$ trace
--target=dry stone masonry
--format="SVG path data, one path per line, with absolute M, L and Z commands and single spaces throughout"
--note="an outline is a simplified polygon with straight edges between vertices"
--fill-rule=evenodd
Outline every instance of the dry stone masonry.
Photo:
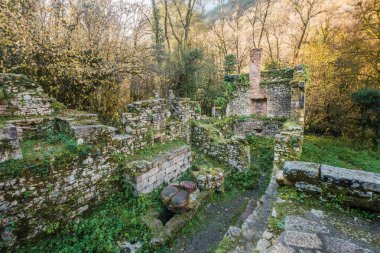
M 284 168 L 283 172 L 286 184 L 294 184 L 298 190 L 325 196 L 331 198 L 339 196 L 343 198 L 343 202 L 347 205 L 376 211 L 380 211 L 380 174 L 356 170 L 352 170 L 325 165 L 305 162 L 289 161 L 284 163 Z
M 197 148 L 200 152 L 204 153 L 213 158 L 238 170 L 239 171 L 243 171 L 247 170 L 250 165 L 250 148 L 245 138 L 237 136 L 233 136 L 232 138 L 226 139 L 223 136 L 218 130 L 211 125 L 208 125 L 199 123 L 195 123 L 192 127 L 191 138 L 191 142 L 193 146 Z
M 247 116 L 253 114 L 271 117 L 289 117 L 296 121 L 303 121 L 304 108 L 305 100 L 304 96 L 305 88 L 308 78 L 308 70 L 306 66 L 300 65 L 294 68 L 289 68 L 263 71 L 261 70 L 262 54 L 262 49 L 253 49 L 251 53 L 249 74 L 250 84 L 248 88 L 240 87 L 234 94 L 227 107 L 226 115 L 240 115 Z
M 30 239 L 40 234 L 45 232 L 52 226 L 54 226 L 73 218 L 79 215 L 93 206 L 105 199 L 115 188 L 111 185 L 116 166 L 109 163 L 105 157 L 101 155 L 87 155 L 89 156 L 78 157 L 69 162 L 59 162 L 60 166 L 56 168 L 49 176 L 45 177 L 36 176 L 30 171 L 26 171 L 24 175 L 18 178 L 11 178 L 0 182 L 0 196 L 1 202 L 0 206 L 1 222 L 1 239 L 10 245 L 22 239 Z M 15 223 L 20 230 L 14 228 Z
M 19 116 L 42 115 L 48 115 L 53 113 L 52 105 L 55 101 L 51 98 L 45 94 L 43 92 L 42 88 L 32 81 L 28 79 L 23 75 L 9 74 L 0 74 L 0 115 L 7 116 Z
M 171 104 L 167 100 L 159 98 L 134 103 L 126 107 L 124 117 L 124 127 L 120 130 L 100 123 L 97 115 L 84 112 L 65 110 L 58 113 L 53 109 L 55 101 L 43 93 L 40 87 L 23 76 L 8 74 L 0 74 L 0 116 L 5 118 L 5 125 L 0 127 L 0 165 L 8 167 L 0 172 L 0 239 L 6 247 L 37 237 L 80 215 L 103 201 L 120 188 L 114 178 L 126 177 L 127 171 L 121 172 L 113 156 L 118 155 L 133 155 L 139 150 L 148 147 L 154 143 L 175 140 L 188 140 L 190 135 L 190 120 L 199 116 L 199 105 L 187 99 L 171 97 Z M 173 180 L 190 167 L 191 153 L 189 146 L 183 146 L 144 162 L 144 168 L 139 167 L 139 173 L 128 173 L 130 181 L 125 182 L 135 185 L 137 192 L 150 192 L 161 184 Z M 29 137 L 40 138 L 62 134 L 75 140 L 81 152 L 73 154 L 65 153 L 56 155 L 37 167 L 22 158 L 20 141 L 27 141 Z M 131 159 L 129 167 L 138 166 Z M 14 171 L 8 166 L 16 166 L 19 171 Z M 15 164 L 15 159 L 19 159 L 20 163 Z
M 192 156 L 190 148 L 191 147 L 185 146 L 179 148 L 171 150 L 160 155 L 156 157 L 151 161 L 141 160 L 134 161 L 131 165 L 133 185 L 137 193 L 148 193 L 158 188 L 161 184 L 170 182 L 176 179 L 179 175 L 187 170 L 191 166 Z

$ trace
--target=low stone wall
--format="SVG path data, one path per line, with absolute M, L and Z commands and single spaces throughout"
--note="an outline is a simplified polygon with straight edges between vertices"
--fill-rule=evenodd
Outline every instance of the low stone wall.
M 17 133 L 17 128 L 12 125 L 8 125 L 0 129 L 0 162 L 3 162 L 9 159 L 21 159 L 22 157 L 21 150 Z
M 191 131 L 191 144 L 195 147 L 201 152 L 221 162 L 222 163 L 227 164 L 239 171 L 243 171 L 247 169 L 250 165 L 250 149 L 247 141 L 243 138 L 235 136 L 229 139 L 225 139 L 222 135 L 217 129 L 210 125 L 200 124 L 193 124 Z
M 263 119 L 250 118 L 242 121 L 237 121 L 233 126 L 233 133 L 236 135 L 245 136 L 249 135 L 268 136 L 274 136 L 280 133 L 284 123 L 284 120 L 278 120 L 273 118 Z
M 185 146 L 169 151 L 156 157 L 152 161 L 147 161 L 143 160 L 134 162 L 131 166 L 132 167 L 132 171 L 136 171 L 134 176 L 132 178 L 133 185 L 137 193 L 148 193 L 159 187 L 163 183 L 167 183 L 171 181 L 176 179 L 179 175 L 187 170 L 191 166 L 192 156 L 190 148 L 191 147 Z
M 88 209 L 104 200 L 116 187 L 110 185 L 112 182 L 112 176 L 115 171 L 116 166 L 108 162 L 106 156 L 102 155 L 93 156 L 88 154 L 88 156 L 76 157 L 72 161 L 60 163 L 60 167 L 55 167 L 47 176 L 35 176 L 32 171 L 25 170 L 22 176 L 17 178 L 11 178 L 0 182 L 0 209 L 1 221 L 0 225 L 1 237 L 5 245 L 12 245 L 48 232 L 57 228 L 62 224 L 72 219 Z
M 48 96 L 44 94 L 42 88 L 29 79 L 22 75 L 12 74 L 6 74 L 0 73 L 0 93 L 1 97 L 0 108 L 0 115 L 7 116 L 18 116 L 41 115 L 48 115 L 53 113 L 54 111 L 52 108 L 53 99 Z
M 283 172 L 286 184 L 294 184 L 297 189 L 299 190 L 323 195 L 330 198 L 338 198 L 347 205 L 376 211 L 380 211 L 380 174 L 356 170 L 352 170 L 325 165 L 315 164 L 315 163 L 289 161 L 285 162 Z
M 275 137 L 274 163 L 274 171 L 279 171 L 281 172 L 284 162 L 287 161 L 299 160 L 302 151 L 303 139 L 303 128 L 299 126 L 292 126 L 288 127 L 279 134 L 278 133 Z

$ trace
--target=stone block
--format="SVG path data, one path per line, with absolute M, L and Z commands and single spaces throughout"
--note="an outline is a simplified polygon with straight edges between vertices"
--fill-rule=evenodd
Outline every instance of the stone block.
M 294 231 L 285 231 L 284 242 L 289 245 L 292 246 L 300 247 L 304 248 L 317 250 L 318 249 L 322 249 L 322 242 L 320 238 L 314 233 L 309 233 Z
M 292 161 L 287 161 L 284 163 L 283 172 L 285 177 L 289 180 L 295 182 L 299 181 L 308 182 L 317 182 L 319 181 L 320 171 L 320 165 L 318 164 L 306 162 Z
M 328 234 L 330 233 L 329 229 L 325 226 L 324 226 L 322 221 L 316 222 L 318 221 L 309 220 L 299 216 L 290 216 L 290 215 L 286 217 L 285 222 L 285 230 L 288 231 L 296 231 L 310 233 L 317 233 Z
M 333 184 L 338 186 L 347 187 L 354 189 L 362 190 L 367 191 L 372 191 L 380 194 L 380 173 L 375 173 L 357 170 L 352 170 L 326 165 L 321 165 L 321 177 L 322 181 Z
M 348 240 L 346 240 L 339 238 L 327 236 L 325 238 L 326 248 L 327 252 L 336 253 L 363 253 L 376 253 L 370 249 L 366 249 L 359 246 L 353 243 Z

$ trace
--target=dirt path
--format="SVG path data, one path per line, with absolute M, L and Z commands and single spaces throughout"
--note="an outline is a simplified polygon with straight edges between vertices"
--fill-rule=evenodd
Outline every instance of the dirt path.
M 193 221 L 180 235 L 175 242 L 175 245 L 171 248 L 171 252 L 176 253 L 180 252 L 187 253 L 201 253 L 212 252 L 220 243 L 228 229 L 233 224 L 240 223 L 240 219 L 247 214 L 244 212 L 250 199 L 257 200 L 263 183 L 260 183 L 258 187 L 252 191 L 240 192 L 234 192 L 227 194 L 229 195 L 219 197 L 206 206 L 197 216 L 197 219 Z

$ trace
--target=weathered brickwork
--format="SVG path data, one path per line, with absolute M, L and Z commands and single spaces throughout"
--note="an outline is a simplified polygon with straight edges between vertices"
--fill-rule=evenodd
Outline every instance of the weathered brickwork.
M 283 174 L 288 183 L 294 184 L 298 190 L 323 195 L 329 198 L 333 198 L 340 197 L 345 204 L 351 206 L 377 211 L 380 211 L 380 174 L 356 170 L 352 170 L 325 165 L 315 164 L 315 163 L 288 161 L 284 165 Z
M 5 116 L 19 116 L 42 115 L 48 115 L 54 112 L 52 108 L 53 99 L 48 96 L 44 94 L 42 88 L 32 81 L 28 79 L 23 75 L 9 74 L 0 74 L 0 115 Z
M 0 162 L 3 162 L 9 159 L 21 159 L 22 157 L 21 150 L 17 133 L 17 130 L 15 126 L 11 125 L 7 125 L 2 128 L 0 128 Z
M 190 148 L 191 147 L 185 146 L 169 151 L 156 157 L 150 161 L 143 160 L 133 162 L 132 167 L 132 171 L 137 171 L 136 175 L 132 176 L 133 185 L 137 193 L 148 193 L 159 187 L 162 183 L 168 183 L 171 181 L 176 179 L 179 175 L 187 170 L 191 166 L 192 156 Z
M 197 148 L 200 152 L 204 153 L 213 158 L 225 164 L 227 164 L 239 171 L 243 171 L 247 170 L 250 165 L 250 149 L 248 144 L 245 138 L 234 136 L 229 139 L 225 139 L 219 131 L 215 128 L 210 125 L 196 124 L 192 125 L 191 141 L 192 145 Z

